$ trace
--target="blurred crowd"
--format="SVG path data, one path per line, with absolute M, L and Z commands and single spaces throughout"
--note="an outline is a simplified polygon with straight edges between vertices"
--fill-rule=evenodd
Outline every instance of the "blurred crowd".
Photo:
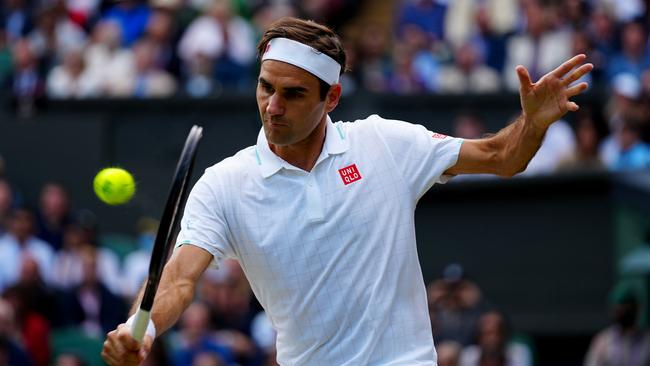
M 346 93 L 368 91 L 378 93 L 436 93 L 440 94 L 514 92 L 519 87 L 514 65 L 524 64 L 534 78 L 541 76 L 575 53 L 586 53 L 595 70 L 576 82 L 588 81 L 594 90 L 611 97 L 606 105 L 592 105 L 552 127 L 540 152 L 524 174 L 602 167 L 620 170 L 650 167 L 650 81 L 650 0 L 394 0 L 373 6 L 371 1 L 353 0 L 5 0 L 0 7 L 0 84 L 9 95 L 11 108 L 20 116 L 31 116 L 47 99 L 68 98 L 149 98 L 179 96 L 194 98 L 217 96 L 224 93 L 253 93 L 257 73 L 256 44 L 265 27 L 282 16 L 300 16 L 330 25 L 343 36 L 350 70 L 342 79 Z M 466 123 L 456 135 L 467 138 L 480 137 L 486 130 Z
M 230 92 L 249 91 L 256 81 L 256 43 L 268 24 L 283 16 L 300 16 L 327 24 L 342 34 L 348 54 L 350 73 L 343 79 L 345 91 L 363 90 L 392 93 L 485 93 L 517 90 L 519 83 L 513 68 L 520 63 L 529 68 L 532 78 L 538 78 L 575 53 L 586 53 L 595 67 L 594 72 L 583 79 L 605 87 L 621 75 L 632 77 L 639 85 L 637 94 L 650 92 L 649 6 L 647 0 L 398 0 L 385 2 L 391 6 L 373 5 L 372 1 L 346 0 L 5 0 L 0 7 L 0 81 L 11 89 L 16 97 L 82 98 L 99 97 L 164 97 L 178 95 L 197 97 L 217 95 L 226 89 Z M 371 16 L 366 15 L 371 7 L 387 10 Z
M 155 220 L 145 218 L 138 222 L 136 244 L 122 253 L 101 238 L 94 216 L 90 212 L 72 209 L 66 188 L 56 183 L 47 183 L 42 188 L 38 206 L 31 210 L 23 204 L 19 190 L 0 178 L 0 365 L 37 366 L 90 366 L 99 364 L 99 351 L 105 334 L 127 318 L 128 309 L 147 275 L 149 258 L 156 227 Z M 242 269 L 236 261 L 227 260 L 220 269 L 207 271 L 199 281 L 195 300 L 184 313 L 176 326 L 155 341 L 152 352 L 143 365 L 152 366 L 275 366 L 275 331 L 253 294 Z M 514 329 L 506 314 L 488 300 L 477 283 L 468 276 L 461 265 L 453 263 L 446 266 L 439 277 L 427 285 L 430 318 L 440 366 L 534 366 L 537 352 L 531 337 Z M 650 362 L 650 333 L 638 327 L 639 297 L 630 287 L 616 288 L 611 295 L 612 325 L 597 334 L 585 355 L 585 366 L 625 365 L 640 366 Z
M 66 188 L 58 183 L 43 184 L 37 207 L 31 208 L 23 201 L 21 191 L 0 174 L 0 366 L 100 366 L 99 353 L 105 335 L 128 317 L 128 310 L 147 276 L 149 259 L 158 223 L 151 218 L 142 218 L 136 225 L 136 233 L 127 246 L 101 233 L 95 216 L 91 212 L 72 208 Z M 220 268 L 207 270 L 198 283 L 195 299 L 174 327 L 156 340 L 152 352 L 144 364 L 150 366 L 276 366 L 275 331 L 255 297 L 240 265 L 235 260 L 227 260 Z M 506 314 L 488 300 L 477 283 L 468 276 L 460 264 L 453 263 L 446 266 L 439 277 L 427 285 L 430 320 L 440 366 L 533 366 L 536 361 L 535 347 L 531 337 L 514 329 Z M 638 317 L 641 301 L 637 293 L 627 287 L 617 289 L 611 294 L 612 325 L 596 335 L 589 350 L 585 350 L 585 366 L 619 365 L 640 366 L 650 362 L 650 332 L 639 327 Z
M 96 365 L 105 335 L 127 319 L 128 311 L 148 273 L 149 260 L 157 225 L 153 219 L 141 219 L 137 226 L 137 235 L 128 251 L 121 252 L 106 239 L 101 238 L 95 217 L 88 211 L 72 209 L 66 188 L 56 183 L 47 183 L 42 188 L 38 207 L 31 209 L 22 204 L 19 190 L 0 178 L 0 366 Z M 146 365 L 257 366 L 275 365 L 275 333 L 252 293 L 241 267 L 234 261 L 227 261 L 220 269 L 207 271 L 197 287 L 196 301 L 185 311 L 176 328 L 158 340 Z

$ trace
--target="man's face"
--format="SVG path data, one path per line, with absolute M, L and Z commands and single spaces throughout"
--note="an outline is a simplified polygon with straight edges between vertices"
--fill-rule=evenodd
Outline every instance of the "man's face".
M 262 63 L 256 93 L 257 102 L 265 134 L 269 143 L 279 146 L 286 146 L 295 144 L 304 140 L 312 134 L 317 125 L 323 120 L 326 111 L 327 99 L 321 102 L 318 78 L 302 69 L 287 63 L 273 60 L 267 60 Z

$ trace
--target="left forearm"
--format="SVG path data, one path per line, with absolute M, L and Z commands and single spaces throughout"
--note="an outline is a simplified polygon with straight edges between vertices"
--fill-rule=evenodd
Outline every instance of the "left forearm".
M 509 177 L 524 171 L 530 161 L 538 150 L 543 140 L 546 130 L 538 127 L 522 115 L 513 123 L 490 138 L 490 144 L 496 152 L 499 175 Z

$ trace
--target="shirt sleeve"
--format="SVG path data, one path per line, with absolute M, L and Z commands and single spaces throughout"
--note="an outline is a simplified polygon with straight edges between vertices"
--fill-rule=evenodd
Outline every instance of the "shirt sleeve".
M 374 115 L 375 125 L 377 132 L 386 145 L 395 162 L 398 169 L 406 181 L 414 199 L 418 199 L 436 183 L 446 183 L 452 176 L 444 175 L 445 171 L 456 164 L 459 154 L 463 139 L 448 136 L 430 131 L 423 126 L 396 120 L 387 120 Z
M 185 245 L 193 245 L 204 249 L 214 256 L 212 266 L 218 268 L 222 260 L 226 258 L 235 258 L 229 238 L 229 231 L 224 212 L 223 205 L 225 201 L 222 192 L 218 174 L 208 169 L 192 189 L 188 197 L 181 223 L 181 228 L 176 243 L 175 248 Z

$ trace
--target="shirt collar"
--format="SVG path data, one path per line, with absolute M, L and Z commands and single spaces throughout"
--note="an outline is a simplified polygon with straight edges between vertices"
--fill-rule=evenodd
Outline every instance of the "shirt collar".
M 255 150 L 258 165 L 259 165 L 261 174 L 265 179 L 278 172 L 281 168 L 296 170 L 297 168 L 288 163 L 271 151 L 262 126 L 258 136 Z M 340 123 L 335 125 L 327 115 L 326 136 L 322 151 L 317 161 L 316 165 L 330 155 L 340 154 L 348 150 L 349 144 L 347 137 Z

